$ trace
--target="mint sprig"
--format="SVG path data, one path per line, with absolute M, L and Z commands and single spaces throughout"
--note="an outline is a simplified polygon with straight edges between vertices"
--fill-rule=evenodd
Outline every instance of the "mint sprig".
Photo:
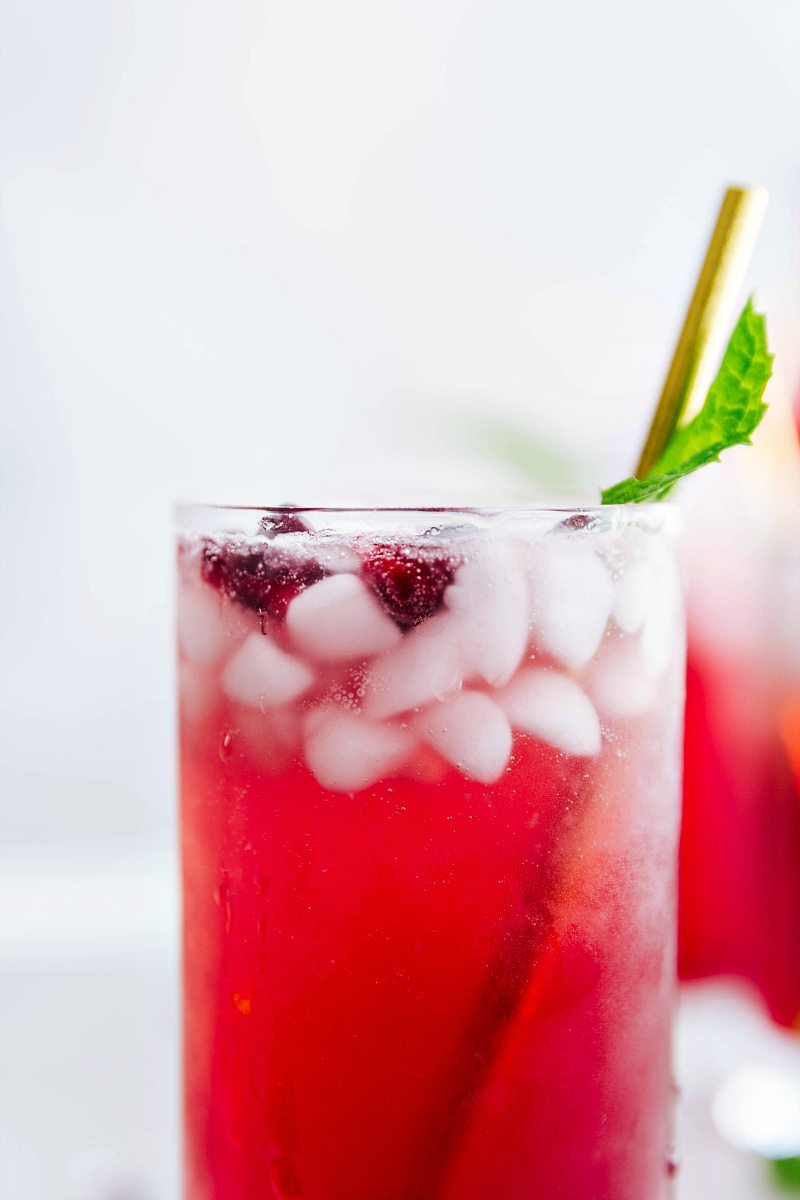
M 780 1191 L 795 1194 L 800 1193 L 800 1156 L 791 1158 L 773 1160 L 770 1164 L 772 1177 Z
M 761 398 L 772 372 L 773 357 L 768 350 L 764 317 L 753 309 L 752 300 L 748 300 L 730 339 L 716 377 L 710 388 L 702 408 L 692 420 L 675 431 L 657 462 L 642 480 L 632 477 L 602 491 L 602 504 L 618 504 L 659 499 L 666 495 L 678 480 L 710 462 L 717 461 L 722 451 L 738 444 L 750 444 L 750 437 L 767 409 Z

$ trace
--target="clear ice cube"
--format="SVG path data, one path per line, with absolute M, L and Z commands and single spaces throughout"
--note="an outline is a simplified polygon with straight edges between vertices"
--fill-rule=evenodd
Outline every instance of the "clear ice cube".
M 518 666 L 526 649 L 529 627 L 529 609 L 527 583 L 518 551 L 514 545 L 493 544 L 484 548 L 478 557 L 470 559 L 458 568 L 453 584 L 445 591 L 445 606 L 459 618 L 459 635 L 466 676 L 475 673 L 492 686 L 501 686 L 509 680 Z
M 405 635 L 398 646 L 373 662 L 367 671 L 363 711 L 371 718 L 384 718 L 417 708 L 444 697 L 460 688 L 463 676 L 462 655 L 459 638 L 459 621 L 453 614 L 442 612 L 428 619 Z
M 569 755 L 592 756 L 599 752 L 601 745 L 600 723 L 593 704 L 581 687 L 573 678 L 556 671 L 534 667 L 521 670 L 497 698 L 514 728 L 529 733 Z
M 305 663 L 283 651 L 266 635 L 254 633 L 248 636 L 226 665 L 222 674 L 222 687 L 228 696 L 247 705 L 266 708 L 275 707 L 292 702 L 308 691 L 314 681 L 314 675 Z
M 584 544 L 564 542 L 541 547 L 535 555 L 531 571 L 531 591 L 534 641 L 566 667 L 577 669 L 585 666 L 597 651 L 604 633 L 613 604 L 614 588 L 607 567 L 592 549 Z
M 351 793 L 369 787 L 400 766 L 410 755 L 414 746 L 414 739 L 409 730 L 392 724 L 372 721 L 364 716 L 331 706 L 308 714 L 305 727 L 305 756 L 307 765 L 322 787 L 339 792 Z
M 369 588 L 355 575 L 344 573 L 326 577 L 297 596 L 288 607 L 286 623 L 292 642 L 305 655 L 322 662 L 343 662 L 385 653 L 402 640 L 401 631 L 386 614 Z
M 493 783 L 502 775 L 510 756 L 512 740 L 511 730 L 507 717 L 495 701 L 483 692 L 465 690 L 447 700 L 431 705 L 415 720 L 415 728 L 423 739 L 463 774 L 469 778 L 485 784 Z

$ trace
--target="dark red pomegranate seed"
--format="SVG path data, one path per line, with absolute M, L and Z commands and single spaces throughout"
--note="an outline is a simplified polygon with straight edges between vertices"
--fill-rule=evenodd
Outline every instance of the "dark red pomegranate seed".
M 322 565 L 312 559 L 301 558 L 273 545 L 254 546 L 245 544 L 208 542 L 202 550 L 201 572 L 205 581 L 236 602 L 277 620 L 282 620 L 292 599 L 307 587 L 321 579 L 328 573 Z
M 592 524 L 592 519 L 587 513 L 575 513 L 561 522 L 558 528 L 563 529 L 567 529 L 573 531 L 577 531 L 585 529 Z
M 427 549 L 389 544 L 377 544 L 371 548 L 362 566 L 364 577 L 377 595 L 386 611 L 401 628 L 409 629 L 432 615 L 440 608 L 445 590 L 452 581 L 454 572 L 453 564 L 445 558 Z

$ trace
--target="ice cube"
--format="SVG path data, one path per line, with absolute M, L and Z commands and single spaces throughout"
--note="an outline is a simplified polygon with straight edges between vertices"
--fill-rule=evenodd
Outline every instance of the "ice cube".
M 612 609 L 613 620 L 621 630 L 631 634 L 637 632 L 643 625 L 653 599 L 654 587 L 654 572 L 651 564 L 645 561 L 639 561 L 631 564 L 625 571 L 617 586 Z
M 314 675 L 306 664 L 281 650 L 268 636 L 258 633 L 251 633 L 225 666 L 222 676 L 222 686 L 228 696 L 249 706 L 267 708 L 289 703 L 304 694 L 314 683 Z
M 497 695 L 497 699 L 514 728 L 531 734 L 567 754 L 579 756 L 592 756 L 599 752 L 601 745 L 600 724 L 592 702 L 576 681 L 560 672 L 539 668 L 523 668 L 508 686 Z
M 319 661 L 342 662 L 384 653 L 399 643 L 403 637 L 395 623 L 386 615 L 373 593 L 357 576 L 345 573 L 327 577 L 312 586 L 292 600 L 287 611 L 286 622 L 293 643 L 305 654 Z
M 645 656 L 641 652 L 640 639 L 636 637 L 626 637 L 608 643 L 589 668 L 585 680 L 587 690 L 602 714 L 613 719 L 628 719 L 641 715 L 656 702 L 658 690 L 658 674 L 651 669 Z
M 531 593 L 534 623 L 534 640 L 566 666 L 577 670 L 587 664 L 598 649 L 610 614 L 614 596 L 612 580 L 605 565 L 590 547 L 578 542 L 572 543 L 564 542 L 541 547 L 535 556 L 531 573 Z
M 458 619 L 452 614 L 442 612 L 426 620 L 406 634 L 398 646 L 373 662 L 367 672 L 365 684 L 364 711 L 368 717 L 381 719 L 423 706 L 461 688 L 463 674 Z
M 423 739 L 463 774 L 469 778 L 485 784 L 493 783 L 501 776 L 510 756 L 512 740 L 511 729 L 507 718 L 501 708 L 485 693 L 465 690 L 447 700 L 432 704 L 415 720 L 415 728 Z
M 682 587 L 676 563 L 668 550 L 658 555 L 651 600 L 641 633 L 641 651 L 652 672 L 663 675 L 669 665 L 683 650 L 683 602 Z
M 527 583 L 519 554 L 513 544 L 492 543 L 482 549 L 479 556 L 466 561 L 457 570 L 454 582 L 445 592 L 445 606 L 459 618 L 459 634 L 466 674 L 474 672 L 492 686 L 501 686 L 508 682 L 522 659 L 528 640 L 529 614 Z
M 208 587 L 183 584 L 179 589 L 178 600 L 178 634 L 180 647 L 186 660 L 196 666 L 209 666 L 218 661 L 224 653 L 229 638 L 222 612 L 222 603 L 218 595 Z
M 392 724 L 372 721 L 359 714 L 330 706 L 310 712 L 305 723 L 305 756 L 307 765 L 322 787 L 339 792 L 351 793 L 369 787 L 399 767 L 414 749 L 414 739 L 409 730 Z

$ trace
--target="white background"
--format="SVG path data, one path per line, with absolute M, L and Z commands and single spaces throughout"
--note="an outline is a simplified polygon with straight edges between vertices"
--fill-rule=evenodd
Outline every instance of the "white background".
M 3 226 L 0 270 L 3 436 L 0 470 L 2 684 L 0 1198 L 13 1200 L 175 1200 L 176 1136 L 170 505 L 175 497 L 298 502 L 489 500 L 532 493 L 480 449 L 480 416 L 506 417 L 565 457 L 588 497 L 629 470 L 725 183 L 763 183 L 773 198 L 749 278 L 767 314 L 784 385 L 800 380 L 800 6 L 788 0 L 385 2 L 258 3 L 151 0 L 6 0 L 0 7 L 0 158 Z

